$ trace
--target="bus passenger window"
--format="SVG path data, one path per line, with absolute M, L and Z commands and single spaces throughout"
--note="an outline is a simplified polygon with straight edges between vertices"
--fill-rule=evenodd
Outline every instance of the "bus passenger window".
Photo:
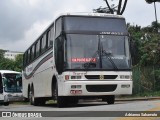
M 51 32 L 50 45 L 51 46 L 53 46 L 53 40 L 54 36 L 53 38 L 54 34 L 54 28 L 52 26 Z
M 47 42 L 46 40 L 46 47 L 47 49 L 50 45 L 50 41 L 51 35 L 50 29 L 47 33 L 46 38 Z
M 40 39 L 36 44 L 36 57 L 38 57 L 40 53 Z
M 45 34 L 41 40 L 42 44 L 42 52 L 44 52 L 46 48 L 46 36 Z
M 56 22 L 56 29 L 55 34 L 56 38 L 61 34 L 62 28 L 62 19 L 60 17 Z
M 34 60 L 35 54 L 35 45 L 33 45 L 32 48 L 31 56 L 31 60 Z

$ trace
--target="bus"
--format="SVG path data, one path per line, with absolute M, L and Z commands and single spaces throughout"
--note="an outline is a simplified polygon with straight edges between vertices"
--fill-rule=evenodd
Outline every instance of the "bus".
M 22 95 L 22 74 L 19 72 L 8 70 L 0 70 L 0 103 L 6 105 L 6 106 L 9 105 L 9 102 L 17 101 L 21 101 L 25 99 L 24 98 Z
M 125 95 L 132 94 L 132 78 L 131 61 L 129 43 L 129 36 L 126 25 L 125 18 L 119 15 L 113 15 L 101 13 L 65 13 L 58 16 L 55 20 L 36 40 L 24 53 L 22 80 L 23 78 L 23 94 L 25 98 L 29 99 L 32 105 L 43 105 L 48 99 L 57 100 L 57 107 L 65 107 L 71 104 L 77 104 L 79 99 L 88 99 L 96 98 L 101 99 L 109 104 L 114 104 L 115 99 L 115 95 Z

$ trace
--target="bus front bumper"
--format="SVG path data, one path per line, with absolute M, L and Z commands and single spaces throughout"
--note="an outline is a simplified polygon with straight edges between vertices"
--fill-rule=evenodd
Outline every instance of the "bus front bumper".
M 15 102 L 24 101 L 26 99 L 21 95 L 23 94 L 17 94 L 15 93 L 11 94 L 9 93 L 5 95 L 5 101 Z
M 97 96 L 114 95 L 127 95 L 132 94 L 132 82 L 131 80 L 125 81 L 68 81 L 64 82 L 63 87 L 59 87 L 59 93 L 58 91 L 59 96 Z

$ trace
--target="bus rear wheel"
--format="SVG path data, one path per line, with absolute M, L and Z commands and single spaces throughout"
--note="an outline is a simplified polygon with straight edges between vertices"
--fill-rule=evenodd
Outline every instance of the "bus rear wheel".
M 36 106 L 38 105 L 38 101 L 36 97 L 35 99 L 34 92 L 34 88 L 32 87 L 30 91 L 30 95 L 29 96 L 30 100 L 30 104 Z
M 107 95 L 109 96 L 104 96 L 106 97 L 102 98 L 102 101 L 105 101 L 109 104 L 114 104 L 115 100 L 115 95 Z

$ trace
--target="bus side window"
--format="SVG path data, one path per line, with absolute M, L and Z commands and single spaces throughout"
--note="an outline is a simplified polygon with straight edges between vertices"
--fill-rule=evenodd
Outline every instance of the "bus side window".
M 29 62 L 33 61 L 32 60 L 32 48 L 31 46 L 30 51 Z
M 51 28 L 51 29 L 47 31 L 46 40 L 46 48 L 51 48 L 49 47 L 53 46 L 53 41 L 54 31 L 54 27 Z
M 40 40 L 38 40 L 38 42 L 36 44 L 36 57 L 38 57 L 40 53 Z
M 43 34 L 45 35 L 41 38 L 42 46 L 42 51 L 43 53 L 46 49 L 46 34 Z
M 60 17 L 56 22 L 55 26 L 56 24 L 55 28 L 56 26 L 56 29 L 55 34 L 56 38 L 61 34 L 62 30 L 62 19 Z
M 27 60 L 28 58 L 27 63 L 30 63 L 30 60 L 31 52 L 29 48 L 28 52 L 28 56 Z
M 34 59 L 34 50 L 35 50 L 34 46 L 35 48 L 34 44 L 31 48 L 31 61 L 35 60 Z
M 46 48 L 49 48 L 50 46 L 50 42 L 51 34 L 50 29 L 48 32 L 47 30 L 46 41 Z
M 3 93 L 3 86 L 1 72 L 0 75 L 0 93 Z
M 50 42 L 50 46 L 53 46 L 53 42 L 54 34 L 54 27 L 52 27 L 51 30 L 51 35 Z
M 28 59 L 29 57 L 29 53 L 28 55 L 29 51 L 27 49 L 26 56 L 26 64 L 28 64 L 29 63 Z

